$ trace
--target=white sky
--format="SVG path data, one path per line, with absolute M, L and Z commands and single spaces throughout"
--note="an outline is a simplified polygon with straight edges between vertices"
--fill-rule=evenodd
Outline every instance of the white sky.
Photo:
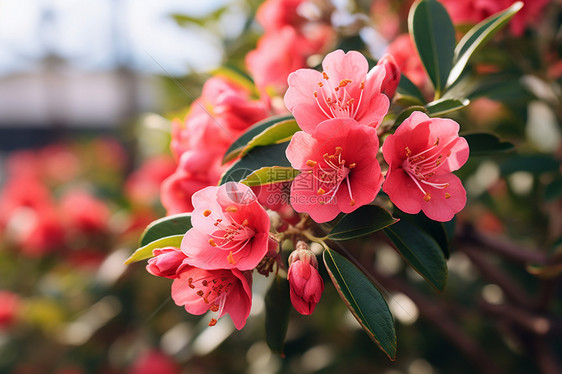
M 0 0 L 0 75 L 25 71 L 34 68 L 46 55 L 55 54 L 67 59 L 74 65 L 82 69 L 111 69 L 120 61 L 142 71 L 167 75 L 181 75 L 192 69 L 196 71 L 208 70 L 220 64 L 222 57 L 222 46 L 220 38 L 208 30 L 196 26 L 180 27 L 169 15 L 174 13 L 203 16 L 223 5 L 241 2 L 234 0 Z M 237 17 L 231 18 L 226 27 L 230 27 L 228 34 L 232 35 L 241 25 L 235 25 Z M 233 14 L 241 14 L 241 6 L 231 6 Z

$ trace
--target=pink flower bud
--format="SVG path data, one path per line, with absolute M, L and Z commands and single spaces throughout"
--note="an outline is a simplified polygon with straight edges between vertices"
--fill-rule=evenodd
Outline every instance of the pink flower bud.
M 153 275 L 173 279 L 177 278 L 177 271 L 187 257 L 180 249 L 173 247 L 167 247 L 160 249 L 155 249 L 153 252 L 154 257 L 149 260 L 146 267 L 147 271 Z
M 399 84 L 401 76 L 400 68 L 394 58 L 391 54 L 386 54 L 378 61 L 377 65 L 385 67 L 386 74 L 381 86 L 381 91 L 385 94 L 390 98 L 393 97 Z
M 290 287 L 290 295 L 291 301 L 295 309 L 300 313 L 304 315 L 311 315 L 316 305 L 320 300 L 324 287 L 324 283 L 317 269 L 318 266 L 316 258 L 313 252 L 309 250 L 307 245 L 300 241 L 297 245 L 297 250 L 294 251 L 289 258 L 290 264 L 287 277 Z

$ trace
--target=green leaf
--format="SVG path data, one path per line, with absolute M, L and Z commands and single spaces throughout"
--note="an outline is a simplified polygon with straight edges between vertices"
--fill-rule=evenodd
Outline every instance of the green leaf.
M 436 90 L 436 97 L 440 97 L 443 88 L 444 88 L 451 69 L 453 65 L 453 59 L 456 40 L 454 27 L 450 18 L 446 10 L 438 1 L 432 0 L 422 0 L 412 6 L 409 16 L 409 29 L 414 41 L 422 62 Z
M 239 158 L 245 155 L 252 149 L 258 146 L 263 146 L 267 145 L 283 143 L 291 140 L 292 136 L 298 131 L 301 130 L 294 119 L 280 121 L 269 127 L 259 134 L 252 138 L 239 154 Z
M 502 141 L 496 136 L 492 134 L 486 133 L 471 133 L 462 135 L 467 141 L 469 146 L 470 152 L 470 156 L 484 156 L 496 153 L 508 152 L 514 150 L 515 146 L 509 142 Z
M 393 362 L 396 358 L 397 344 L 396 333 L 394 327 L 394 320 L 385 300 L 379 291 L 373 284 L 359 269 L 343 256 L 332 250 L 326 249 L 323 254 L 323 257 L 328 273 L 340 296 L 367 334 Z
M 462 109 L 469 105 L 470 100 L 466 99 L 458 100 L 460 99 L 442 99 L 444 98 L 429 103 L 425 106 L 431 117 L 439 117 L 445 114 Z
M 291 167 L 291 166 L 285 155 L 285 151 L 288 145 L 288 142 L 285 143 L 256 147 L 250 151 L 244 157 L 237 161 L 228 169 L 223 174 L 219 182 L 219 186 L 230 181 L 240 182 L 256 171 L 265 167 L 279 166 L 280 167 Z
M 447 267 L 445 258 L 440 246 L 430 235 L 413 224 L 405 220 L 401 220 L 393 225 L 384 229 L 385 234 L 394 244 L 399 253 L 410 266 L 424 278 L 427 282 L 438 290 L 443 291 L 445 287 L 447 279 Z
M 396 128 L 414 112 L 417 111 L 424 112 L 422 113 L 428 114 L 428 112 L 426 108 L 422 106 L 412 106 L 403 110 L 397 117 L 395 121 L 394 126 Z
M 402 96 L 405 96 L 413 99 L 414 103 L 422 105 L 426 102 L 424 97 L 420 89 L 403 74 L 402 74 L 397 88 L 397 92 Z
M 454 233 L 454 219 L 447 222 L 441 222 L 432 220 L 428 218 L 421 212 L 414 215 L 399 211 L 394 214 L 400 218 L 408 221 L 427 233 L 438 243 L 446 258 L 450 257 L 451 240 Z
M 145 246 L 154 241 L 164 237 L 176 235 L 183 235 L 192 227 L 191 222 L 191 213 L 184 213 L 180 214 L 168 216 L 156 220 L 149 224 L 142 234 L 140 244 L 141 247 Z
M 538 155 L 518 155 L 511 158 L 502 163 L 500 166 L 501 175 L 505 176 L 519 171 L 523 171 L 535 174 L 539 174 L 551 172 L 559 172 L 560 162 L 550 156 L 536 154 Z
M 280 122 L 292 119 L 294 118 L 290 115 L 285 115 L 281 116 L 270 117 L 265 119 L 255 124 L 238 138 L 229 148 L 226 152 L 222 162 L 223 164 L 228 162 L 238 157 L 250 141 L 270 127 Z
M 339 241 L 348 240 L 366 235 L 375 232 L 395 223 L 397 220 L 384 208 L 374 205 L 367 205 L 359 208 L 353 212 L 346 215 L 337 223 L 328 236 L 329 239 Z
M 153 257 L 152 253 L 154 249 L 168 247 L 175 247 L 179 248 L 183 239 L 184 235 L 174 235 L 166 237 L 161 238 L 150 243 L 136 250 L 125 262 L 125 264 L 130 264 L 139 261 L 147 259 Z
M 252 173 L 240 182 L 250 187 L 290 181 L 292 181 L 301 171 L 294 169 L 290 167 L 282 167 L 275 166 L 271 167 L 264 167 Z
M 461 75 L 468 62 L 475 52 L 479 49 L 500 29 L 523 7 L 523 3 L 519 1 L 515 3 L 505 10 L 489 17 L 471 28 L 463 38 L 459 42 L 454 51 L 453 66 L 447 81 L 447 86 L 454 84 Z
M 290 311 L 291 306 L 289 284 L 287 280 L 276 275 L 265 297 L 265 325 L 266 341 L 271 351 L 283 355 L 283 351 L 286 334 L 288 326 Z

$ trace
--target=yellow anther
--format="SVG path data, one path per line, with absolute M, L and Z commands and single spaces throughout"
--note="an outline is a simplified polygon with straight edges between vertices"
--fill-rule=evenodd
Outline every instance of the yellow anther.
M 207 217 L 211 214 L 211 211 L 207 209 L 207 210 L 204 211 L 203 214 L 206 218 Z

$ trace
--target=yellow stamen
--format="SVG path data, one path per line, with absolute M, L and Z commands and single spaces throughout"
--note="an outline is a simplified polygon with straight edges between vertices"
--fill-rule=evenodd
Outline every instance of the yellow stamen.
M 207 217 L 211 214 L 211 211 L 207 209 L 207 210 L 204 211 L 203 214 L 206 218 Z

